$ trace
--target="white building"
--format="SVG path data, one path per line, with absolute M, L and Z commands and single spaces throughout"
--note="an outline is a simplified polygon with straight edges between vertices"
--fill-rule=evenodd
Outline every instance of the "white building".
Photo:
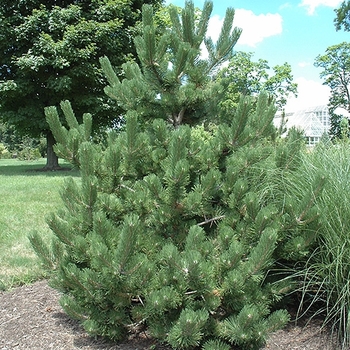
M 312 146 L 319 142 L 321 138 L 324 134 L 329 132 L 330 126 L 330 117 L 327 105 L 322 105 L 294 112 L 295 113 L 286 113 L 286 124 L 287 130 L 293 126 L 304 131 L 305 136 L 307 145 Z M 280 125 L 281 121 L 281 115 L 276 115 L 275 122 L 276 125 Z

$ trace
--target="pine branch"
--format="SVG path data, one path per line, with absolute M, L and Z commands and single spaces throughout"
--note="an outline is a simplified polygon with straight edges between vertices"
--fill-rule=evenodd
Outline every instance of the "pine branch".
M 36 232 L 32 232 L 28 237 L 31 244 L 36 253 L 42 261 L 45 266 L 45 268 L 53 270 L 57 269 L 56 268 L 56 261 L 54 261 L 54 257 L 53 257 L 49 248 L 44 242 L 40 235 Z
M 101 66 L 109 84 L 113 87 L 117 85 L 120 85 L 121 83 L 114 70 L 112 66 L 108 57 L 104 56 L 99 59 Z
M 198 25 L 197 28 L 196 34 L 198 42 L 200 41 L 200 44 L 205 38 L 205 36 L 207 32 L 209 21 L 213 8 L 213 3 L 208 1 L 205 1 L 201 15 L 201 17 Z
M 197 224 L 197 226 L 203 226 L 209 223 L 215 222 L 224 218 L 225 218 L 225 215 L 221 215 L 210 219 L 206 219 L 206 220 Z
M 123 184 L 120 184 L 120 187 L 124 188 L 134 193 L 137 192 L 135 190 Z
M 49 106 L 51 107 L 46 107 L 45 110 L 46 120 L 49 125 L 50 129 L 52 132 L 56 141 L 60 143 L 65 143 L 67 139 L 68 131 L 65 127 L 63 127 L 61 122 L 60 121 L 59 117 L 58 112 L 55 106 Z
M 70 102 L 71 101 L 65 100 L 60 103 L 60 106 L 64 114 L 68 125 L 70 129 L 77 129 L 79 128 L 79 124 L 76 118 Z
M 191 47 L 193 47 L 195 43 L 194 42 L 194 36 L 195 32 L 194 27 L 195 27 L 194 20 L 194 15 L 195 13 L 194 6 L 193 2 L 188 2 L 186 7 L 183 9 L 182 14 L 182 26 L 183 40 L 186 42 L 190 43 Z

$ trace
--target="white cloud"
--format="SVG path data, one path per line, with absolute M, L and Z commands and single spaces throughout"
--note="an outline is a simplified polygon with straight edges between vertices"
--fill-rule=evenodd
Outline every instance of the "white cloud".
M 282 17 L 278 14 L 270 14 L 272 13 L 256 15 L 251 11 L 243 9 L 237 9 L 235 12 L 234 26 L 241 28 L 243 30 L 240 38 L 237 44 L 255 47 L 260 42 L 261 42 L 266 38 L 272 36 L 277 35 L 282 33 Z M 214 42 L 218 39 L 221 29 L 224 20 L 217 15 L 211 17 L 208 28 L 208 35 L 212 38 Z
M 277 35 L 282 33 L 282 16 L 278 14 L 271 14 L 271 13 L 256 15 L 250 10 L 240 9 L 236 9 L 235 16 L 234 25 L 243 29 L 242 34 L 237 44 L 251 46 L 253 47 L 260 42 L 262 42 L 265 38 Z
M 337 107 L 333 112 L 333 113 L 347 118 L 350 119 L 350 115 L 349 111 L 348 111 L 345 109 L 341 107 Z
M 279 9 L 282 10 L 287 9 L 292 7 L 292 5 L 288 2 L 285 3 L 279 6 Z
M 330 88 L 324 85 L 319 82 L 312 80 L 308 80 L 302 77 L 295 79 L 295 81 L 298 85 L 298 98 L 292 97 L 289 99 L 285 108 L 286 112 L 293 112 L 311 107 L 322 105 L 327 105 L 330 95 Z
M 299 67 L 304 68 L 309 66 L 312 64 L 309 62 L 302 61 L 304 62 L 299 62 L 298 65 Z
M 299 6 L 303 6 L 307 8 L 307 11 L 309 15 L 313 15 L 317 7 L 322 6 L 322 5 L 325 6 L 333 8 L 337 7 L 343 1 L 341 0 L 302 0 L 302 1 L 299 5 Z
M 215 15 L 211 17 L 209 21 L 207 33 L 207 36 L 209 36 L 213 39 L 214 43 L 216 42 L 220 34 L 221 28 L 223 24 L 223 17 L 222 19 L 219 15 Z

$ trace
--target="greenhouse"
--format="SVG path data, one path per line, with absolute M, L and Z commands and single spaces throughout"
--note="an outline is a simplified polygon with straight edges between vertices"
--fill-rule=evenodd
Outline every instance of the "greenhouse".
M 330 117 L 327 105 L 323 105 L 314 107 L 294 112 L 295 113 L 286 113 L 286 124 L 287 130 L 294 126 L 304 131 L 307 145 L 312 146 L 319 142 L 323 134 L 328 133 L 330 126 Z M 277 114 L 276 119 L 276 125 L 280 125 L 282 116 Z

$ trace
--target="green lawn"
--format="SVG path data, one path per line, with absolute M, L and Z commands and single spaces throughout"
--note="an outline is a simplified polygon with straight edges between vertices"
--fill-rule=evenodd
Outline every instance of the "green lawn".
M 29 243 L 28 234 L 34 230 L 38 231 L 44 237 L 49 238 L 51 234 L 46 223 L 47 214 L 58 209 L 62 204 L 59 194 L 60 187 L 66 177 L 73 176 L 78 176 L 78 171 L 62 171 L 48 172 L 38 171 L 45 165 L 45 160 L 31 161 L 8 160 L 0 159 L 0 288 L 9 288 L 16 285 L 33 281 L 44 275 L 39 262 Z M 61 161 L 61 165 L 68 166 Z

